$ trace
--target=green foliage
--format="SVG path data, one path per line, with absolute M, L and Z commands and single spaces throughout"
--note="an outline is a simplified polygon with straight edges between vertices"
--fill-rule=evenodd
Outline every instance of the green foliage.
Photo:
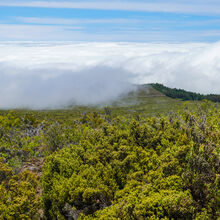
M 220 102 L 220 95 L 213 94 L 205 95 L 204 95 L 197 93 L 186 91 L 182 89 L 175 89 L 177 88 L 172 89 L 161 84 L 157 83 L 153 84 L 150 84 L 152 87 L 169 97 L 174 98 L 179 98 L 183 100 L 195 100 L 200 101 L 204 99 L 209 100 L 215 102 Z
M 15 175 L 9 167 L 0 160 L 1 177 L 0 186 L 0 219 L 31 219 L 39 217 L 38 212 L 40 206 L 40 202 L 39 197 L 37 194 L 37 190 L 39 182 L 38 183 L 36 175 L 28 171 L 25 171 L 19 174 Z
M 42 127 L 41 123 L 32 117 L 20 117 L 14 112 L 10 112 L 9 114 L 0 116 L 0 133 L 1 131 L 0 140 L 0 156 L 6 159 L 12 166 L 16 166 L 20 164 L 24 161 L 33 156 L 35 156 L 39 153 L 38 150 L 42 143 L 42 137 L 41 133 Z
M 206 218 L 217 219 L 219 206 L 218 200 L 220 164 L 219 156 L 220 130 L 220 113 L 211 103 L 205 102 L 198 111 L 191 111 L 187 109 L 181 115 L 174 114 L 166 117 L 142 119 L 138 118 L 130 120 L 120 117 L 109 119 L 97 114 L 93 114 L 83 118 L 80 123 L 74 123 L 73 129 L 78 141 L 71 143 L 47 157 L 43 170 L 42 182 L 44 207 L 47 218 L 57 218 L 64 219 L 70 216 L 77 216 L 83 219 L 199 219 Z
M 79 107 L 73 110 L 45 111 L 27 111 L 1 112 L 0 121 L 0 219 L 78 219 L 198 219 L 218 219 L 220 207 L 220 113 L 218 105 L 205 101 L 195 109 L 196 102 L 186 104 L 185 110 L 170 112 L 169 109 L 177 110 L 176 105 L 185 106 L 180 100 L 173 100 L 155 93 L 160 97 L 154 100 L 161 103 L 157 108 L 164 108 L 165 114 L 161 115 L 157 114 L 153 102 L 153 98 L 144 99 L 144 88 L 139 97 L 139 104 L 128 107 L 85 108 Z M 149 113 L 155 117 L 145 117 Z M 43 169 L 40 169 L 44 160 Z

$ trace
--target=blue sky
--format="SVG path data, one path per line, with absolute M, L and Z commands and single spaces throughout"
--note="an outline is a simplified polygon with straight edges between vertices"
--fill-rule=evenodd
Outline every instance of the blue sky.
M 191 1 L 187 0 L 144 0 L 117 0 L 108 1 L 104 0 L 100 1 L 94 0 L 81 1 L 69 0 L 64 1 L 58 0 L 44 1 L 20 0 L 0 0 L 0 41 L 94 41 L 103 42 L 107 41 L 142 42 L 212 42 L 219 41 L 220 37 L 220 0 L 195 0 Z

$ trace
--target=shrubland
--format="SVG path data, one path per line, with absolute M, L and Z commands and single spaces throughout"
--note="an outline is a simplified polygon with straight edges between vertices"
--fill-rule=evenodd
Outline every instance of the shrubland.
M 164 114 L 149 116 L 130 111 L 129 117 L 121 112 L 114 113 L 110 107 L 100 111 L 87 111 L 83 115 L 77 114 L 73 115 L 60 113 L 59 116 L 47 112 L 47 118 L 39 113 L 18 111 L 1 113 L 0 122 L 0 219 L 144 219 L 218 219 L 220 215 L 220 110 L 218 105 L 204 100 L 196 107 L 189 104 L 179 111 L 174 111 Z

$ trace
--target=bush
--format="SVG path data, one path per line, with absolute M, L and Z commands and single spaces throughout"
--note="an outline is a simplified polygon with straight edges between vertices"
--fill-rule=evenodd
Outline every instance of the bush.
M 64 219 L 70 216 L 78 216 L 82 219 L 181 219 L 200 219 L 205 216 L 217 220 L 219 206 L 217 199 L 217 195 L 219 188 L 219 168 L 220 163 L 219 156 L 220 130 L 219 125 L 220 116 L 210 103 L 205 103 L 198 112 L 191 112 L 187 109 L 183 114 L 173 116 L 157 118 L 149 118 L 145 120 L 131 120 L 120 117 L 112 120 L 100 120 L 98 115 L 88 118 L 89 123 L 85 122 L 75 127 L 75 133 L 80 134 L 80 142 L 66 146 L 50 155 L 45 162 L 42 179 L 44 208 L 47 218 L 57 218 Z

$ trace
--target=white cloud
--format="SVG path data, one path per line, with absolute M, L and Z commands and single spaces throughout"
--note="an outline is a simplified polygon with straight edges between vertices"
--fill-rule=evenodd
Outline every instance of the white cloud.
M 143 83 L 160 82 L 172 87 L 178 87 L 193 91 L 204 93 L 220 93 L 220 42 L 212 44 L 190 43 L 192 44 L 164 44 L 142 43 L 44 43 L 8 43 L 0 43 L 0 108 L 23 107 L 41 108 L 50 107 L 57 107 L 68 104 L 73 101 L 79 104 L 94 104 L 106 102 L 113 100 L 123 93 L 130 89 L 130 83 Z
M 64 27 L 53 25 L 55 26 L 47 25 L 30 25 L 24 24 L 26 25 L 18 24 L 0 24 L 0 40 L 47 40 L 45 41 L 52 40 L 56 40 L 60 39 L 64 40 L 68 40 L 78 35 L 82 28 L 81 27 L 73 26 Z
M 180 42 L 199 41 L 203 41 L 219 39 L 220 34 L 220 30 L 188 30 L 190 31 L 180 30 L 177 31 L 173 30 L 160 30 L 156 29 L 145 30 L 134 26 L 130 27 L 123 27 L 112 29 L 107 27 L 98 29 L 95 31 L 88 31 L 85 27 L 74 24 L 72 25 L 52 25 L 48 24 L 44 25 L 18 24 L 0 24 L 0 40 L 2 41 L 6 40 L 7 41 L 13 40 L 14 41 L 59 41 L 72 41 L 107 42 L 111 41 L 120 42 L 120 41 L 125 42 L 131 41 L 132 42 L 145 42 L 149 41 L 158 42 Z
M 15 17 L 16 21 L 23 22 L 29 24 L 52 24 L 61 25 L 86 24 L 96 24 L 94 23 L 101 24 L 113 24 L 132 23 L 143 22 L 143 21 L 136 19 L 74 19 L 56 18 L 48 18 L 30 17 Z
M 1 0 L 0 5 L 1 6 L 27 7 L 32 7 L 55 8 L 68 8 L 87 9 L 110 10 L 120 10 L 135 11 L 158 12 L 163 12 L 186 13 L 204 13 L 213 14 L 211 13 L 220 14 L 220 5 L 219 1 L 205 1 L 201 0 L 191 1 L 187 1 L 169 0 L 165 1 L 161 0 L 157 1 L 128 1 L 130 0 L 124 1 L 96 1 L 98 0 L 90 1 L 88 0 L 86 1 L 33 1 L 5 0 Z

